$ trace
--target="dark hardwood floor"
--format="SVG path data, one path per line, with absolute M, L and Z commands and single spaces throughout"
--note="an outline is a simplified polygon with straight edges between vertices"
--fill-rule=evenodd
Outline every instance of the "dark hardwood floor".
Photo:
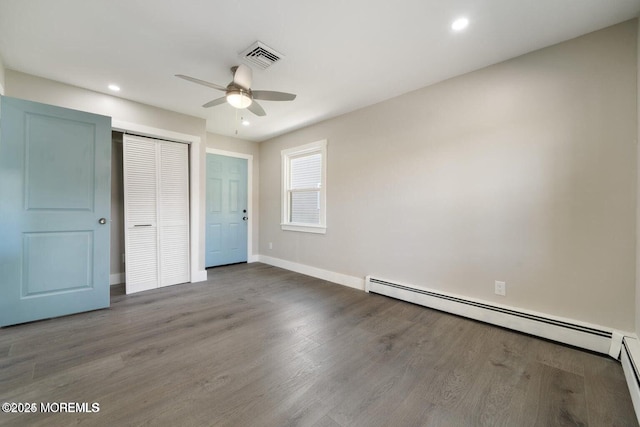
M 615 360 L 396 300 L 359 291 L 258 263 L 236 265 L 209 270 L 208 282 L 175 286 L 126 297 L 121 286 L 112 288 L 112 305 L 109 309 L 0 329 L 0 402 L 99 402 L 98 413 L 0 413 L 0 425 L 65 426 L 69 425 L 268 426 L 637 426 L 636 419 L 620 365 Z

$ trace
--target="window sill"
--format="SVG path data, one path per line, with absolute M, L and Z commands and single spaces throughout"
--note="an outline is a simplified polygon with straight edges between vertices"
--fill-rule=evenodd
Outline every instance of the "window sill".
M 303 225 L 291 224 L 281 224 L 281 229 L 284 231 L 292 231 L 312 233 L 319 234 L 326 234 L 326 226 Z

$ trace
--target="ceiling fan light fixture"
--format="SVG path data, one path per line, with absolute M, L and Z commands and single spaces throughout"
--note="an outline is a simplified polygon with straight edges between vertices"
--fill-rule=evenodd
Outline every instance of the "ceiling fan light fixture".
M 226 99 L 229 104 L 235 108 L 240 109 L 244 109 L 248 107 L 252 104 L 252 98 L 245 91 L 241 90 L 229 90 L 226 95 Z

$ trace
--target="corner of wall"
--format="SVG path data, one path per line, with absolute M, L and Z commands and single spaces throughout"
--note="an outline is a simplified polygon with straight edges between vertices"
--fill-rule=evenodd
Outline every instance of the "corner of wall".
M 640 226 L 640 171 L 637 169 L 640 164 L 640 149 L 639 145 L 640 133 L 640 26 L 640 21 L 636 20 L 636 27 L 637 34 L 636 53 L 637 73 L 636 80 L 636 121 L 636 173 L 637 177 L 636 184 L 636 259 L 636 276 L 635 299 L 635 329 L 636 335 L 640 330 Z
M 4 95 L 5 93 L 5 69 L 3 60 L 1 56 L 0 57 L 0 95 Z

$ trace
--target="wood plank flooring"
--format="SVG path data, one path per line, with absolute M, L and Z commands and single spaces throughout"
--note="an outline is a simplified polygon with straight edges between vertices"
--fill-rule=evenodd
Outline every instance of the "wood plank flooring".
M 615 360 L 381 296 L 366 293 L 255 262 L 208 270 L 208 282 L 175 286 L 129 296 L 123 295 L 123 287 L 113 287 L 111 309 L 0 329 L 0 402 L 99 402 L 98 413 L 0 413 L 0 425 L 35 426 L 101 425 L 220 426 L 327 426 L 638 426 L 620 364 Z

